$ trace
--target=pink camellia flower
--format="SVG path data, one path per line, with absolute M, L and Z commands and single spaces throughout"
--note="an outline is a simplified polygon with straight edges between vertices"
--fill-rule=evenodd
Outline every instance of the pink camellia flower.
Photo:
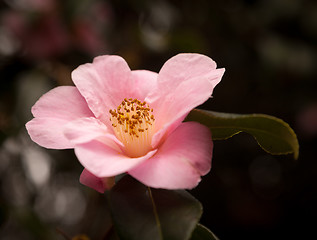
M 216 63 L 208 57 L 200 54 L 180 54 L 171 58 L 164 64 L 159 73 L 143 70 L 137 70 L 131 71 L 125 60 L 118 56 L 97 56 L 92 63 L 85 64 L 80 66 L 72 72 L 72 78 L 75 86 L 63 86 L 55 88 L 41 97 L 32 108 L 34 118 L 25 125 L 33 141 L 46 148 L 63 149 L 74 148 L 77 157 L 84 168 L 80 178 L 80 182 L 102 193 L 113 184 L 113 177 L 122 173 L 127 173 L 144 184 L 153 188 L 176 189 L 192 189 L 200 182 L 202 176 L 208 173 L 211 167 L 212 149 L 213 145 L 210 132 L 208 128 L 196 122 L 182 122 L 187 115 L 192 109 L 206 101 L 211 95 L 215 86 L 219 83 L 225 70 L 216 68 Z

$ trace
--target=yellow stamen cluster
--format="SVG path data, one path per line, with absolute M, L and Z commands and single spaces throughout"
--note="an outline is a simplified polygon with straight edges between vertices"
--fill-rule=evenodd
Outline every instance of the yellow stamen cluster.
M 137 99 L 125 98 L 122 102 L 117 108 L 113 110 L 109 110 L 110 115 L 110 120 L 115 131 L 115 133 L 119 140 L 124 144 L 129 155 L 133 157 L 140 156 L 151 149 L 152 130 L 154 130 L 154 126 L 155 119 L 153 113 L 153 111 L 146 102 L 142 102 Z

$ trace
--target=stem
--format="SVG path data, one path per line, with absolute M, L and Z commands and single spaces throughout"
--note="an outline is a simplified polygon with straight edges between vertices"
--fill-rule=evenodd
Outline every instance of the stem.
M 161 224 L 159 219 L 157 210 L 154 200 L 152 193 L 151 188 L 147 187 L 149 195 L 150 198 L 152 203 L 153 209 L 153 211 L 157 225 L 159 230 L 160 238 L 161 239 L 163 240 L 163 236 L 161 228 Z

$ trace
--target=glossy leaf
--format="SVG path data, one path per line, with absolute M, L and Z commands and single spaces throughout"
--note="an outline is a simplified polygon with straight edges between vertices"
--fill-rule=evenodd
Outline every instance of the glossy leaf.
M 152 189 L 145 186 L 127 174 L 113 187 L 109 193 L 109 203 L 115 229 L 120 239 L 139 240 L 163 240 L 167 239 L 180 240 L 184 240 L 189 239 L 201 216 L 202 212 L 202 207 L 200 203 L 187 192 L 183 190 L 179 190 L 175 191 L 159 189 Z
M 299 148 L 298 141 L 296 135 L 289 125 L 280 119 L 275 117 L 263 114 L 238 114 L 222 113 L 195 109 L 190 112 L 185 121 L 196 121 L 209 127 L 212 133 L 213 140 L 220 140 L 229 138 L 241 132 L 245 132 L 251 134 L 256 140 L 263 150 L 271 154 L 279 155 L 293 153 L 296 160 L 298 158 Z
M 204 226 L 200 224 L 198 224 L 193 232 L 192 236 L 190 240 L 219 240 L 209 229 Z

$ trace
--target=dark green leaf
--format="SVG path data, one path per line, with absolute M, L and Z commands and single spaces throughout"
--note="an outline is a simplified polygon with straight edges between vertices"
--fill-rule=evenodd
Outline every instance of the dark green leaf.
M 190 240 L 219 240 L 209 229 L 204 226 L 200 224 L 198 224 L 193 232 L 192 236 Z
M 214 140 L 220 140 L 229 138 L 241 132 L 245 132 L 251 134 L 262 148 L 264 150 L 271 154 L 279 155 L 293 153 L 296 160 L 298 158 L 299 148 L 298 141 L 296 135 L 289 125 L 280 119 L 268 115 L 260 114 L 237 114 L 221 113 L 210 111 L 193 109 L 187 117 L 185 121 L 195 121 L 205 125 L 210 128 Z
M 127 239 L 132 240 L 163 240 L 167 239 L 178 240 L 185 240 L 190 238 L 191 234 L 198 222 L 202 213 L 202 207 L 200 203 L 187 192 L 183 190 L 179 190 L 175 191 L 159 189 L 151 189 L 138 182 L 130 176 L 126 175 L 113 187 L 109 193 L 109 202 L 114 226 L 121 240 Z

